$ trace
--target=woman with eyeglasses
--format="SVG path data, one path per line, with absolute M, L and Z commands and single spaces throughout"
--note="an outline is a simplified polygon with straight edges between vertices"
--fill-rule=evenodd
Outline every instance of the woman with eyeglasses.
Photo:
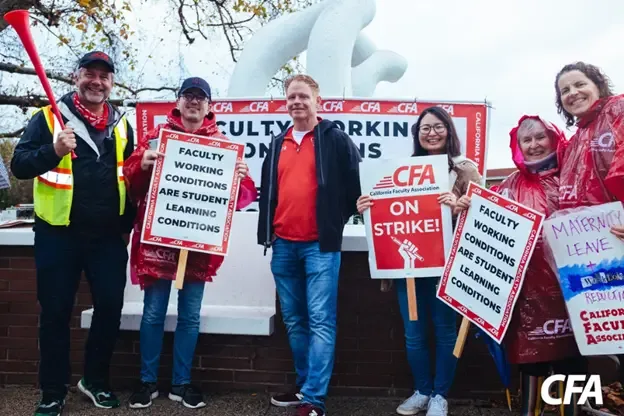
M 412 322 L 409 317 L 406 283 L 405 279 L 396 279 L 396 285 L 400 310 L 404 325 L 407 356 L 414 381 L 415 393 L 396 408 L 397 413 L 403 415 L 415 415 L 425 410 L 427 416 L 446 416 L 448 412 L 447 396 L 454 378 L 457 361 L 453 353 L 457 337 L 457 313 L 436 297 L 436 288 L 440 277 L 416 278 L 416 288 L 418 320 Z M 475 163 L 460 154 L 460 141 L 451 117 L 443 108 L 435 106 L 424 110 L 412 128 L 414 148 L 413 156 L 447 154 L 452 191 L 442 194 L 437 201 L 454 209 L 457 199 L 465 194 L 470 182 L 481 183 L 481 177 Z M 429 320 L 433 321 L 435 336 L 435 376 L 430 373 L 431 354 L 428 340 Z M 368 195 L 362 195 L 357 202 L 358 211 L 362 213 L 374 204 L 374 200 Z

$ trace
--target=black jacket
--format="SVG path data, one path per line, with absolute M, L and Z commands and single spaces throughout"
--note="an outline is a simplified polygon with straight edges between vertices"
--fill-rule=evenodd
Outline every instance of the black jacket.
M 69 227 L 84 233 L 95 235 L 130 232 L 136 210 L 132 206 L 127 197 L 124 216 L 119 217 L 119 196 L 117 184 L 117 167 L 113 129 L 121 118 L 121 114 L 109 104 L 109 119 L 105 132 L 98 132 L 85 120 L 75 108 L 71 93 L 60 98 L 59 105 L 64 106 L 87 127 L 87 131 L 100 154 L 99 158 L 94 149 L 80 136 L 79 131 L 75 129 L 77 147 L 74 151 L 77 157 L 72 160 L 72 168 L 74 184 Z M 52 134 L 47 125 L 44 114 L 41 110 L 32 117 L 15 149 L 11 164 L 12 172 L 17 179 L 32 179 L 58 166 L 61 160 L 54 151 Z M 128 158 L 134 149 L 134 137 L 132 127 L 127 122 L 127 132 L 128 142 L 125 149 L 124 160 Z M 53 227 L 36 216 L 35 229 Z M 69 119 L 63 114 L 63 120 L 66 125 Z
M 321 120 L 314 130 L 314 142 L 316 166 L 316 176 L 318 184 L 316 213 L 320 248 L 322 252 L 332 252 L 341 251 L 343 230 L 348 219 L 357 212 L 356 202 L 361 193 L 359 174 L 359 163 L 361 159 L 358 149 L 349 136 L 330 120 Z M 262 165 L 258 228 L 257 232 L 258 244 L 265 246 L 265 250 L 270 247 L 273 240 L 273 224 L 278 192 L 277 173 L 280 153 L 286 130 L 276 137 L 272 137 L 268 155 Z

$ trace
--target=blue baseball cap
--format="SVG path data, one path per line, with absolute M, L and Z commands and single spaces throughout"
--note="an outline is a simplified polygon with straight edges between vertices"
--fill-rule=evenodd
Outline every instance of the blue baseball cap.
M 192 77 L 186 79 L 182 84 L 178 93 L 178 97 L 182 95 L 186 91 L 192 88 L 196 88 L 202 91 L 211 102 L 211 90 L 208 82 L 201 78 L 197 77 Z

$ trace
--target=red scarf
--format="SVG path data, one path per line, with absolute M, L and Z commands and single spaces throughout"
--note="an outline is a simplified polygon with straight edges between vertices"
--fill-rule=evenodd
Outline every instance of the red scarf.
M 104 104 L 102 116 L 97 115 L 82 105 L 79 98 L 76 92 L 73 96 L 73 101 L 74 105 L 83 118 L 85 118 L 95 129 L 99 131 L 103 131 L 106 127 L 108 120 L 109 112 L 108 105 Z

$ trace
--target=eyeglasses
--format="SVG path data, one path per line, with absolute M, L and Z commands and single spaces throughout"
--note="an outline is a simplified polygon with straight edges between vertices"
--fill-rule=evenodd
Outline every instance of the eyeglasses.
M 429 134 L 432 128 L 437 133 L 444 133 L 446 130 L 446 126 L 442 123 L 438 123 L 434 125 L 430 125 L 426 124 L 424 125 L 420 125 L 419 130 L 420 133 L 425 134 Z
M 196 99 L 199 102 L 204 102 L 208 100 L 208 97 L 204 95 L 198 95 L 191 93 L 185 93 L 181 95 L 185 100 L 190 102 Z

